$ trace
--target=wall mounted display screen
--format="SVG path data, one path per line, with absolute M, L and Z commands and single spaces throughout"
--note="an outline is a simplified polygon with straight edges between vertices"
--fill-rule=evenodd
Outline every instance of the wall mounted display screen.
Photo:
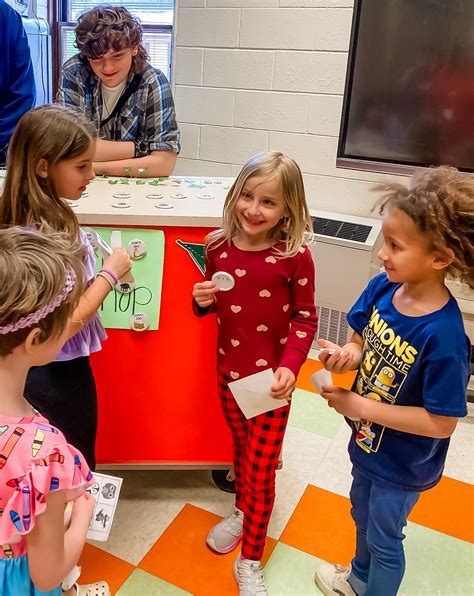
M 451 165 L 465 171 L 474 171 L 474 0 L 356 0 L 355 4 L 337 161 L 337 166 L 384 171 L 404 171 L 408 168 Z

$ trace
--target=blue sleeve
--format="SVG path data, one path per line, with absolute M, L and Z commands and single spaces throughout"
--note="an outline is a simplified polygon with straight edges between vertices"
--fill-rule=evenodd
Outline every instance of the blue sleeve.
M 35 100 L 35 85 L 33 69 L 28 41 L 20 16 L 17 12 L 12 9 L 7 15 L 5 31 L 2 31 L 2 36 L 6 34 L 2 44 L 5 54 L 1 59 L 5 61 L 2 67 L 7 71 L 5 76 L 0 77 L 2 83 L 0 91 L 0 150 L 7 145 L 17 123 L 23 114 L 33 107 Z
M 386 286 L 391 285 L 388 281 L 385 273 L 382 273 L 371 279 L 367 287 L 352 307 L 347 316 L 349 324 L 354 331 L 360 335 L 361 335 L 369 320 L 376 298 L 379 294 Z
M 470 341 L 465 337 L 464 345 L 455 346 L 451 353 L 440 354 L 438 350 L 434 349 L 432 354 L 428 354 L 424 363 L 423 382 L 423 405 L 427 411 L 436 415 L 454 417 L 463 417 L 467 415 L 466 391 L 470 374 L 469 358 L 470 348 Z

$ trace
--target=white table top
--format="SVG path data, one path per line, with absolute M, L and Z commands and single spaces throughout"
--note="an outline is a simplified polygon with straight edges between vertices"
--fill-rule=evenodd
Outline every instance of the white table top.
M 139 179 L 128 179 L 112 178 L 102 178 L 98 177 L 87 186 L 88 195 L 75 202 L 69 201 L 81 224 L 135 225 L 158 226 L 216 227 L 220 225 L 225 198 L 234 179 L 230 178 L 188 177 L 172 177 L 164 179 Z M 126 204 L 122 208 L 118 207 L 120 203 Z

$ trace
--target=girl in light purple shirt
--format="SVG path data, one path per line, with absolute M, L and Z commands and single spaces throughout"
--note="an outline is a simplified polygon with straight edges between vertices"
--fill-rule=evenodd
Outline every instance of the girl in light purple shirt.
M 65 434 L 67 441 L 82 452 L 91 469 L 95 469 L 95 443 L 97 428 L 97 397 L 95 383 L 89 359 L 90 354 L 99 350 L 106 335 L 96 310 L 118 281 L 132 266 L 125 249 L 115 249 L 95 278 L 95 254 L 85 234 L 80 228 L 75 215 L 65 199 L 78 200 L 94 176 L 92 164 L 95 148 L 95 131 L 83 117 L 71 109 L 55 105 L 45 105 L 30 111 L 22 117 L 11 140 L 7 162 L 7 174 L 0 203 L 0 225 L 32 226 L 41 230 L 46 227 L 66 234 L 72 243 L 80 241 L 88 286 L 69 322 L 67 340 L 54 362 L 31 369 L 26 380 L 25 396 L 32 405 Z

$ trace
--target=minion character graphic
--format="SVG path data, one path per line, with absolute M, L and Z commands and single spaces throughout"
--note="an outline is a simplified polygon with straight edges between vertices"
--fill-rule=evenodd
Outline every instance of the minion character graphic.
M 382 394 L 389 393 L 391 389 L 398 387 L 399 385 L 394 383 L 396 377 L 395 372 L 391 367 L 387 366 L 383 366 L 380 371 L 376 376 L 374 381 L 374 385 L 380 389 Z
M 375 437 L 375 433 L 371 430 L 372 422 L 368 420 L 362 419 L 360 422 L 360 426 L 356 434 L 356 441 L 365 451 L 369 452 L 372 448 Z M 375 401 L 381 401 L 381 397 L 377 394 L 373 392 L 370 392 L 365 395 L 366 398 L 371 399 Z
M 370 377 L 375 366 L 377 362 L 377 358 L 372 350 L 367 350 L 364 354 L 362 364 L 362 374 L 366 377 Z

